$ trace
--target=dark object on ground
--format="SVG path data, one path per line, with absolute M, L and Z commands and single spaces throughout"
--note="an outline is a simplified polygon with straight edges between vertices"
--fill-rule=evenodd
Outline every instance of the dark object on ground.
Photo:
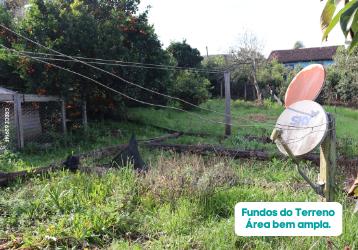
M 65 169 L 67 169 L 73 172 L 77 171 L 79 167 L 80 161 L 80 157 L 78 156 L 74 156 L 72 155 L 67 157 L 66 161 L 63 162 L 64 166 L 65 164 Z
M 141 157 L 138 148 L 138 144 L 134 134 L 132 134 L 131 138 L 127 147 L 124 148 L 120 153 L 116 155 L 112 162 L 113 162 L 112 166 L 115 167 L 119 167 L 128 166 L 129 164 L 133 164 L 135 170 L 143 171 L 147 171 L 147 167 Z

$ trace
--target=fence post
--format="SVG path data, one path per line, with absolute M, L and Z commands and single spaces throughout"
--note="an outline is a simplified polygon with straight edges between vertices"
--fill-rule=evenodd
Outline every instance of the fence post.
M 67 132 L 66 117 L 66 112 L 65 101 L 63 100 L 61 100 L 61 110 L 62 126 L 62 130 L 65 135 Z
M 336 161 L 337 157 L 336 152 L 336 136 L 335 123 L 335 119 L 331 113 L 327 113 L 328 117 L 328 131 L 326 136 L 320 147 L 320 168 L 319 183 L 325 183 L 324 190 L 325 198 L 322 199 L 322 201 L 332 202 L 335 198 L 335 183 Z
M 22 149 L 24 146 L 24 137 L 22 119 L 22 114 L 21 99 L 21 95 L 17 94 L 14 94 L 14 118 L 16 130 L 17 144 L 19 149 Z
M 225 136 L 230 136 L 231 134 L 231 99 L 230 80 L 230 73 L 229 71 L 225 71 L 224 73 L 225 85 Z

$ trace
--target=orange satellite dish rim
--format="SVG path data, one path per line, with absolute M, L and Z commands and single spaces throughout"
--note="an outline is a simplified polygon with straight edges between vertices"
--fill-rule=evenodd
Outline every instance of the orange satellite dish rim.
M 324 67 L 320 64 L 312 64 L 302 69 L 302 70 L 294 77 L 286 91 L 285 98 L 285 106 L 286 108 L 296 102 L 304 100 L 309 100 L 314 101 L 318 97 L 322 90 L 325 80 L 326 73 Z

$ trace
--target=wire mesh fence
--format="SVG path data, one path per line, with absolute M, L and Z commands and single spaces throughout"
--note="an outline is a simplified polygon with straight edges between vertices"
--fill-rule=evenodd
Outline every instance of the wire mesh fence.
M 5 150 L 12 150 L 16 148 L 17 144 L 16 131 L 14 117 L 14 103 L 12 102 L 0 102 L 0 152 L 3 152 Z
M 65 113 L 65 109 L 64 104 L 61 99 L 53 97 L 41 97 L 33 95 L 21 95 L 15 94 L 5 97 L 3 96 L 0 102 L 0 151 L 17 149 L 18 148 L 30 147 L 34 145 L 38 147 L 47 147 L 63 138 L 63 134 L 66 130 Z
M 62 135 L 62 130 L 61 103 L 57 102 L 33 102 L 29 103 L 24 103 L 22 106 L 22 123 L 24 135 L 24 142 L 26 146 L 34 144 L 41 145 L 45 147 L 49 145 L 59 139 Z

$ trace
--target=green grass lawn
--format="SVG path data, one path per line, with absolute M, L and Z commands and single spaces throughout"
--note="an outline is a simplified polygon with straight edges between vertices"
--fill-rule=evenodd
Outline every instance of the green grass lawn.
M 203 157 L 192 155 L 178 155 L 171 152 L 151 151 L 144 147 L 140 147 L 144 160 L 152 167 L 146 175 L 136 173 L 129 168 L 118 170 L 112 170 L 99 176 L 95 174 L 60 172 L 53 173 L 48 176 L 37 176 L 28 181 L 18 182 L 6 188 L 0 189 L 0 244 L 6 244 L 10 248 L 24 247 L 37 248 L 84 248 L 143 249 L 299 249 L 327 249 L 331 241 L 338 250 L 348 246 L 352 249 L 358 249 L 358 214 L 352 214 L 354 201 L 346 197 L 342 190 L 344 177 L 338 173 L 340 188 L 337 200 L 344 206 L 343 233 L 340 237 L 241 237 L 234 235 L 234 205 L 241 201 L 317 201 L 317 197 L 298 174 L 290 161 L 275 160 L 262 162 L 251 160 L 235 160 L 211 156 Z M 41 166 L 63 159 L 69 154 L 82 152 L 96 148 L 126 142 L 134 132 L 139 139 L 153 137 L 166 133 L 148 124 L 186 131 L 208 132 L 214 135 L 205 137 L 185 136 L 169 142 L 200 144 L 208 143 L 237 148 L 276 150 L 275 145 L 245 140 L 245 135 L 269 136 L 274 122 L 284 108 L 266 102 L 264 106 L 257 106 L 253 103 L 235 102 L 231 105 L 238 125 L 255 125 L 255 127 L 234 127 L 232 136 L 224 141 L 221 137 L 224 131 L 223 125 L 210 123 L 183 113 L 171 111 L 139 108 L 129 110 L 130 119 L 138 120 L 149 125 L 120 122 L 93 124 L 87 133 L 76 135 L 53 147 L 39 153 L 34 145 L 23 152 L 1 157 L 1 170 L 10 171 Z M 336 116 L 337 124 L 337 135 L 341 145 L 339 149 L 341 154 L 356 155 L 355 143 L 358 135 L 358 126 L 354 125 L 358 115 L 358 111 L 342 108 L 325 107 Z M 203 105 L 209 109 L 223 110 L 223 101 L 212 100 Z M 196 111 L 194 112 L 209 119 L 224 120 L 220 115 Z M 307 170 L 311 179 L 315 179 L 317 174 L 316 169 L 312 167 Z M 89 166 L 98 164 L 88 159 L 84 163 Z M 344 138 L 348 138 L 353 141 L 344 145 Z M 124 136 L 117 134 L 119 128 Z

